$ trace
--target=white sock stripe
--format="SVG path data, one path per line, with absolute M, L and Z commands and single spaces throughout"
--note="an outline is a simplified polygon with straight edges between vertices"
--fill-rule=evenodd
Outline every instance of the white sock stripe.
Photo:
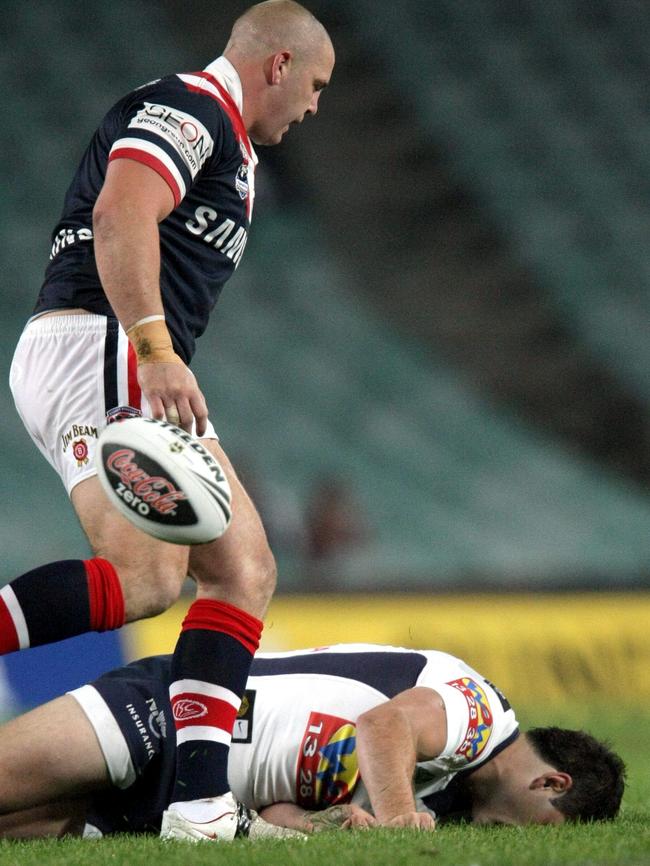
M 210 741 L 230 746 L 232 737 L 230 733 L 220 728 L 209 726 L 191 725 L 176 730 L 176 739 L 177 745 L 183 743 L 198 740 Z
M 20 649 L 30 648 L 30 641 L 28 627 L 20 604 L 11 586 L 6 584 L 0 591 L 0 595 L 5 603 L 11 617 L 16 630 Z
M 190 679 L 183 679 L 171 683 L 169 690 L 170 700 L 185 693 L 193 693 L 221 700 L 228 703 L 238 711 L 241 704 L 241 698 L 231 691 L 223 687 L 202 681 Z

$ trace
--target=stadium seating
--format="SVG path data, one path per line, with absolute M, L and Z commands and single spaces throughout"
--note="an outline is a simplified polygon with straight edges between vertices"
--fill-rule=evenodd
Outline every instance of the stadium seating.
M 585 340 L 646 403 L 650 398 L 650 347 L 645 333 L 649 306 L 650 254 L 647 243 L 650 226 L 650 123 L 645 98 L 650 62 L 650 50 L 641 35 L 650 23 L 650 14 L 643 4 L 512 1 L 466 4 L 445 0 L 436 4 L 365 2 L 349 5 L 348 12 L 388 60 L 394 56 L 394 44 L 408 45 L 408 62 L 390 65 L 417 109 L 422 123 L 451 156 L 452 165 L 483 201 L 518 248 L 524 262 L 535 271 L 564 314 Z
M 244 449 L 274 484 L 291 486 L 304 501 L 316 477 L 328 472 L 346 477 L 357 491 L 377 532 L 375 542 L 347 563 L 353 585 L 395 586 L 396 574 L 413 585 L 444 585 L 453 574 L 488 584 L 495 580 L 513 584 L 558 579 L 578 582 L 585 575 L 614 574 L 623 583 L 639 572 L 647 555 L 644 538 L 648 503 L 600 472 L 492 410 L 446 368 L 425 363 L 414 348 L 404 344 L 346 289 L 346 281 L 311 238 L 309 214 L 279 215 L 257 226 L 247 261 L 223 299 L 212 347 L 200 349 L 198 360 L 202 381 L 209 382 L 216 365 L 212 353 L 218 352 L 219 375 L 213 376 L 215 420 L 228 450 Z M 273 281 L 255 270 L 261 265 Z
M 226 289 L 214 325 L 200 345 L 196 367 L 226 451 L 251 463 L 273 512 L 291 497 L 304 507 L 317 479 L 326 473 L 344 478 L 355 492 L 372 529 L 372 539 L 342 565 L 347 588 L 408 586 L 429 589 L 459 584 L 525 586 L 578 585 L 582 579 L 634 583 L 650 561 L 649 506 L 644 496 L 486 403 L 459 375 L 396 335 L 354 292 L 352 278 L 330 258 L 314 209 L 284 211 L 270 206 L 254 226 L 243 266 Z M 630 306 L 608 304 L 609 288 L 601 275 L 617 271 L 611 258 L 604 272 L 596 256 L 605 254 L 599 245 L 573 242 L 584 219 L 609 229 L 629 286 L 638 272 L 622 240 L 636 221 L 618 179 L 596 160 L 586 161 L 590 130 L 577 117 L 570 131 L 575 158 L 561 162 L 569 140 L 557 131 L 547 90 L 535 73 L 531 46 L 503 36 L 497 11 L 487 20 L 482 43 L 465 5 L 448 1 L 426 5 L 426 31 L 396 5 L 375 3 L 363 26 L 374 25 L 377 44 L 388 34 L 398 34 L 412 49 L 412 60 L 400 72 L 417 96 L 424 123 L 457 154 L 458 164 L 544 276 L 563 308 L 613 360 L 631 370 L 632 349 L 643 350 L 639 319 L 645 305 L 630 291 Z M 78 158 L 80 125 L 91 133 L 99 108 L 151 75 L 147 49 L 133 53 L 116 32 L 99 59 L 75 23 L 76 4 L 61 7 L 46 2 L 35 16 L 27 4 L 13 9 L 10 44 L 22 51 L 30 41 L 39 44 L 39 74 L 48 87 L 39 91 L 39 81 L 21 81 L 11 96 L 14 117 L 22 117 L 33 132 L 25 146 L 26 176 L 20 193 L 10 181 L 11 166 L 0 166 L 15 213 L 8 239 L 17 253 L 8 264 L 8 292 L 26 317 L 47 255 L 47 240 L 67 178 Z M 15 492 L 15 520 L 1 529 L 9 575 L 20 563 L 52 559 L 53 549 L 69 556 L 69 540 L 80 537 L 74 522 L 59 515 L 56 483 L 35 453 L 31 464 L 17 420 L 2 418 L 7 482 Z M 279 547 L 283 589 L 306 587 L 300 552 Z M 149 18 L 145 30 L 156 49 L 156 67 L 175 68 L 173 45 Z M 124 0 L 118 4 L 92 4 L 101 32 L 110 34 L 120 8 L 145 16 Z M 531 2 L 520 28 L 532 21 L 552 31 L 548 17 Z M 74 85 L 84 70 L 107 89 L 89 94 Z M 3 344 L 11 347 L 20 325 L 16 318 L 2 323 Z M 598 89 L 601 110 L 616 117 L 614 85 L 607 100 Z M 62 111 L 54 127 L 43 94 Z M 40 513 L 34 515 L 34 486 L 45 492 Z M 479 86 L 489 66 L 488 94 Z M 581 58 L 587 59 L 591 45 L 585 36 Z M 515 15 L 515 1 L 497 7 Z M 618 339 L 627 340 L 627 355 L 621 355 Z M 98 61 L 112 73 L 94 74 Z M 422 70 L 435 87 L 422 87 Z M 45 527 L 34 539 L 33 520 Z M 537 159 L 529 156 L 531 143 L 537 143 Z M 57 49 L 65 35 L 66 53 Z

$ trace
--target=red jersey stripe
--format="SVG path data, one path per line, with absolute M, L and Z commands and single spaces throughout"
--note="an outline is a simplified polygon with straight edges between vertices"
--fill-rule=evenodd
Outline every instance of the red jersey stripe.
M 218 98 L 208 91 L 197 85 L 190 84 L 185 81 L 185 86 L 193 92 L 204 93 L 219 102 L 223 107 L 232 123 L 235 132 L 238 138 L 245 147 L 249 157 L 252 161 L 252 143 L 251 143 L 241 115 L 237 106 L 232 97 L 219 81 L 213 76 L 205 71 L 190 73 L 204 79 L 214 86 L 221 98 Z
M 122 158 L 126 158 L 134 160 L 148 166 L 158 173 L 169 186 L 174 198 L 174 206 L 176 207 L 180 204 L 182 197 L 180 189 L 176 181 L 171 173 L 166 166 L 152 155 L 136 148 L 121 147 L 113 150 L 109 157 L 109 162 L 115 159 Z
M 129 341 L 127 356 L 127 374 L 128 396 L 128 405 L 137 409 L 141 409 L 141 397 L 142 393 L 137 378 L 137 360 L 135 350 Z

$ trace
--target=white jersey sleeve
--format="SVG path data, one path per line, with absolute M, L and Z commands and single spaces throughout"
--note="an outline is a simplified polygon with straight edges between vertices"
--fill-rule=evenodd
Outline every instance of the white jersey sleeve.
M 445 747 L 438 757 L 417 765 L 414 782 L 418 798 L 443 789 L 458 771 L 484 762 L 517 731 L 517 721 L 505 698 L 478 673 L 457 658 L 441 652 L 357 644 L 278 654 L 258 654 L 248 683 L 246 709 L 235 724 L 229 764 L 229 779 L 236 796 L 257 809 L 274 802 L 292 802 L 311 810 L 351 801 L 369 806 L 359 771 L 356 748 L 356 721 L 360 715 L 405 690 L 418 686 L 434 689 L 444 701 L 448 725 Z
M 418 765 L 422 784 L 419 794 L 425 795 L 441 788 L 436 782 L 444 776 L 446 785 L 453 774 L 461 770 L 476 767 L 490 758 L 501 747 L 516 735 L 518 728 L 516 717 L 506 698 L 496 687 L 463 661 L 448 654 L 426 650 L 427 663 L 418 678 L 417 685 L 431 688 L 439 694 L 444 702 L 447 719 L 447 737 L 444 749 L 436 758 Z

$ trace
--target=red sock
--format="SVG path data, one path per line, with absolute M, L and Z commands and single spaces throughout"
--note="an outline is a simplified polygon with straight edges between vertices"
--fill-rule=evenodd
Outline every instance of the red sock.
M 224 602 L 202 599 L 192 604 L 184 621 L 173 659 L 170 695 L 177 734 L 177 756 L 176 779 L 171 802 L 187 801 L 220 795 L 228 790 L 227 768 L 228 754 L 234 723 L 244 691 L 253 656 L 259 644 L 263 623 L 243 610 Z
M 123 591 L 116 570 L 109 561 L 101 558 L 83 560 L 86 572 L 89 600 L 90 629 L 97 631 L 113 630 L 122 626 L 125 620 L 125 609 Z
M 78 560 L 58 561 L 35 569 L 17 578 L 0 590 L 0 655 L 21 649 L 51 643 L 93 630 L 102 631 L 120 627 L 125 620 L 124 602 L 121 585 L 114 567 L 106 560 L 97 558 L 84 561 Z

